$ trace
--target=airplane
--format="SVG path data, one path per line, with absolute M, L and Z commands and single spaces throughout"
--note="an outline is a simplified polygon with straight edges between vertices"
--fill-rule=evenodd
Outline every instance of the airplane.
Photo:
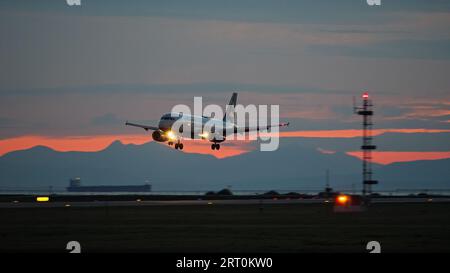
M 183 143 L 181 142 L 185 134 L 191 132 L 187 137 L 192 139 L 196 138 L 194 131 L 195 126 L 201 129 L 202 133 L 198 135 L 201 139 L 207 139 L 212 142 L 211 147 L 212 150 L 220 150 L 220 143 L 225 141 L 227 136 L 233 134 L 263 130 L 267 130 L 272 127 L 278 127 L 289 126 L 289 123 L 282 123 L 274 125 L 269 125 L 262 128 L 256 127 L 238 127 L 235 123 L 231 121 L 232 112 L 236 105 L 238 93 L 233 93 L 228 105 L 233 107 L 228 107 L 222 119 L 212 118 L 201 116 L 172 112 L 163 114 L 160 119 L 158 126 L 150 126 L 133 123 L 126 121 L 125 125 L 142 128 L 146 131 L 151 130 L 153 131 L 152 136 L 153 140 L 160 142 L 167 142 L 169 146 L 174 145 L 175 149 L 183 150 Z M 176 121 L 179 121 L 178 125 L 181 124 L 180 129 L 180 133 L 176 133 L 173 128 Z M 209 125 L 214 124 L 211 127 L 211 135 L 203 129 L 208 121 Z M 222 128 L 221 132 L 213 130 L 216 128 Z M 182 135 L 184 128 L 190 128 L 183 134 Z

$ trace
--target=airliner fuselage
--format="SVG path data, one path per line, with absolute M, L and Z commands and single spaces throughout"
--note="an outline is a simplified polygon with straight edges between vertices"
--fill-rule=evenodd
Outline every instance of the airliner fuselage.
M 288 126 L 290 124 L 286 123 L 265 126 L 261 128 L 258 126 L 252 128 L 250 127 L 238 127 L 235 123 L 231 121 L 230 117 L 233 112 L 236 105 L 237 97 L 237 93 L 234 93 L 228 105 L 233 107 L 227 108 L 227 111 L 222 119 L 174 112 L 166 113 L 162 115 L 157 126 L 150 126 L 127 122 L 126 125 L 138 127 L 145 129 L 146 131 L 153 130 L 152 136 L 153 140 L 160 142 L 166 142 L 170 145 L 175 145 L 175 149 L 183 149 L 183 145 L 182 140 L 187 138 L 194 139 L 206 139 L 212 142 L 211 149 L 216 150 L 220 149 L 220 143 L 226 140 L 227 136 L 234 134 L 255 131 L 259 131 L 263 129 L 268 129 L 272 127 Z

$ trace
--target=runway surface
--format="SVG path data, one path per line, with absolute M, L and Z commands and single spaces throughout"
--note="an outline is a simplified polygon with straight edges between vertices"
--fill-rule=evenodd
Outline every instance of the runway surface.
M 17 201 L 0 203 L 0 208 L 40 208 L 83 207 L 121 207 L 144 206 L 187 206 L 196 205 L 200 206 L 217 205 L 240 205 L 285 204 L 314 204 L 327 203 L 331 202 L 324 199 L 269 199 L 229 200 L 187 200 L 165 201 L 142 201 L 138 199 L 134 201 L 79 201 L 63 202 L 59 201 L 53 202 L 21 202 Z M 394 197 L 390 198 L 376 198 L 372 199 L 372 203 L 444 203 L 450 202 L 450 198 L 446 197 L 432 198 L 417 198 Z
M 373 240 L 381 242 L 383 252 L 390 253 L 409 252 L 424 253 L 449 252 L 450 240 L 450 219 L 448 215 L 450 200 L 438 199 L 429 200 L 405 197 L 397 199 L 383 197 L 388 200 L 391 204 L 375 204 L 362 213 L 335 213 L 332 203 L 319 203 L 326 201 L 319 199 L 271 199 L 261 200 L 233 200 L 149 201 L 92 201 L 64 203 L 56 201 L 39 204 L 23 200 L 19 203 L 4 202 L 0 205 L 8 208 L 0 208 L 0 252 L 66 253 L 66 243 L 75 240 L 81 243 L 83 252 L 176 253 L 247 253 L 251 252 L 282 253 L 367 253 L 366 243 Z M 380 203 L 386 200 L 375 200 Z

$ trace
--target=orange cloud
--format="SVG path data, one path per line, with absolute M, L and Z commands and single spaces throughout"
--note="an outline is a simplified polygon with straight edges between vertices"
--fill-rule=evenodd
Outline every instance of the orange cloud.
M 151 141 L 151 136 L 147 134 L 140 134 L 138 135 L 104 135 L 82 136 L 51 137 L 47 136 L 24 136 L 0 140 L 0 156 L 13 151 L 28 149 L 40 145 L 48 147 L 57 151 L 65 152 L 70 151 L 93 152 L 101 151 L 107 147 L 113 142 L 118 140 L 125 144 L 133 144 L 140 145 L 145 143 Z M 212 155 L 217 158 L 225 158 L 240 155 L 249 152 L 256 148 L 250 145 L 252 139 L 243 141 L 228 141 L 222 146 L 220 151 L 211 150 L 210 143 L 206 141 L 194 140 L 185 141 L 183 152 L 189 153 L 208 154 Z M 287 137 L 326 138 L 347 138 L 360 137 L 362 133 L 360 129 L 351 129 L 349 130 L 319 130 L 297 131 L 280 131 L 280 137 Z M 401 133 L 435 133 L 450 132 L 450 130 L 440 129 L 377 129 L 372 131 L 374 136 L 383 134 L 388 132 Z M 381 159 L 377 162 L 394 162 L 396 159 L 386 161 Z M 262 136 L 273 135 L 273 133 L 263 133 Z M 333 151 L 318 150 L 319 152 L 328 153 Z M 397 161 L 406 161 L 400 157 Z
M 358 129 L 349 129 L 347 130 L 318 130 L 296 131 L 280 131 L 279 133 L 280 137 L 291 137 L 320 138 L 349 138 L 358 137 L 362 136 L 362 130 Z M 450 132 L 450 130 L 446 129 L 376 129 L 372 131 L 373 136 L 377 136 L 386 133 L 446 133 Z M 266 134 L 261 134 L 267 136 L 267 132 Z
M 407 118 L 411 119 L 420 118 L 439 117 L 446 116 L 450 115 L 450 110 L 444 109 L 439 109 L 431 107 L 430 108 L 424 107 L 420 107 L 422 108 L 417 108 L 412 110 L 411 112 L 404 115 L 403 118 Z
M 427 151 L 423 152 L 405 151 L 375 151 L 371 153 L 373 157 L 372 162 L 384 165 L 390 164 L 396 162 L 406 162 L 422 160 L 432 160 L 445 159 L 450 158 L 450 151 L 434 152 Z M 362 160 L 362 151 L 352 151 L 347 153 L 348 155 L 356 157 Z
M 13 138 L 0 140 L 0 156 L 13 151 L 28 149 L 39 145 L 48 147 L 57 151 L 65 152 L 70 151 L 95 152 L 105 149 L 108 146 L 114 141 L 118 140 L 125 144 L 135 144 L 139 145 L 151 141 L 151 137 L 147 135 L 98 135 L 94 136 L 82 136 L 60 137 L 34 136 L 24 136 Z
M 48 147 L 54 150 L 62 152 L 74 151 L 87 152 L 95 152 L 103 150 L 113 142 L 118 140 L 124 144 L 131 144 L 140 145 L 151 141 L 151 137 L 147 135 L 98 135 L 96 136 L 83 136 L 61 137 L 31 136 L 25 136 L 0 140 L 0 156 L 13 151 L 28 149 L 39 145 Z M 236 156 L 250 151 L 254 148 L 248 145 L 249 141 L 233 141 L 221 146 L 220 152 L 211 149 L 209 141 L 193 140 L 185 141 L 183 152 L 189 153 L 206 154 L 210 154 L 218 158 L 224 158 L 232 156 Z

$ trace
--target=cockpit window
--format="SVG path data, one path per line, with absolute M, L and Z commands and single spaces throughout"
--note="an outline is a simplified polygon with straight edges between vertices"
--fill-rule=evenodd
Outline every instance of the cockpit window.
M 166 113 L 168 114 L 164 114 L 161 118 L 161 120 L 172 120 L 174 121 L 181 117 L 182 116 L 181 112 L 180 114 L 176 113 Z

